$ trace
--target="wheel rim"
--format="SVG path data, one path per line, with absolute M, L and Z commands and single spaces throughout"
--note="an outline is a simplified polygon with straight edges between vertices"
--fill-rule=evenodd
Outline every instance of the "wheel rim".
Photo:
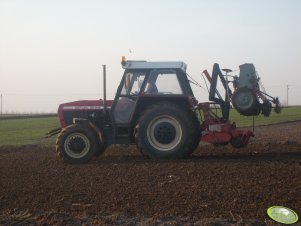
M 252 107 L 254 102 L 254 97 L 253 93 L 249 90 L 240 90 L 240 91 L 237 96 L 236 94 L 235 100 L 235 104 L 238 109 L 246 111 L 247 110 L 251 110 Z
M 68 135 L 64 143 L 64 149 L 65 151 L 70 157 L 75 158 L 81 158 L 83 157 L 89 152 L 90 148 L 90 142 L 88 138 L 88 137 L 81 133 L 73 133 L 69 135 Z
M 149 124 L 147 128 L 147 138 L 150 144 L 155 148 L 160 151 L 169 151 L 176 147 L 180 142 L 181 141 L 182 133 L 182 128 L 178 121 L 174 118 L 173 117 L 164 115 L 165 116 L 160 116 L 153 119 Z

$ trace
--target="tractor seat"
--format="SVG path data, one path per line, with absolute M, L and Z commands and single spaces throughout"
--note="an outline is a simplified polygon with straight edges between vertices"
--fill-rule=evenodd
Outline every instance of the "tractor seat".
M 221 70 L 227 73 L 232 72 L 232 70 L 230 69 L 223 69 Z

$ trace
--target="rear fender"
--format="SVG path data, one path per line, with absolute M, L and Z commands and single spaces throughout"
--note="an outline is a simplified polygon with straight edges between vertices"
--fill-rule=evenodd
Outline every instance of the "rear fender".
M 195 101 L 192 96 L 176 95 L 145 95 L 139 97 L 136 106 L 134 113 L 132 116 L 131 121 L 132 124 L 137 122 L 137 121 L 143 112 L 151 106 L 158 103 L 162 102 L 175 104 L 179 106 L 182 109 L 192 110 L 194 106 L 195 102 Z

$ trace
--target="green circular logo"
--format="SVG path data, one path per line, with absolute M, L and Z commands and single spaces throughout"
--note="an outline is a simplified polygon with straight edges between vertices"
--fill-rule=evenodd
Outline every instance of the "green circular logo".
M 298 221 L 298 217 L 297 213 L 290 209 L 286 207 L 280 206 L 273 206 L 269 208 L 268 207 L 267 213 L 270 218 L 277 222 L 285 224 L 292 224 L 297 222 Z

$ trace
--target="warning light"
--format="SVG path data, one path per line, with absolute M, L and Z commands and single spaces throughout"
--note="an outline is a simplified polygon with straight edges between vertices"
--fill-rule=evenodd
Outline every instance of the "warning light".
M 126 61 L 126 60 L 125 56 L 122 56 L 122 59 L 121 64 L 124 65 L 125 65 Z

